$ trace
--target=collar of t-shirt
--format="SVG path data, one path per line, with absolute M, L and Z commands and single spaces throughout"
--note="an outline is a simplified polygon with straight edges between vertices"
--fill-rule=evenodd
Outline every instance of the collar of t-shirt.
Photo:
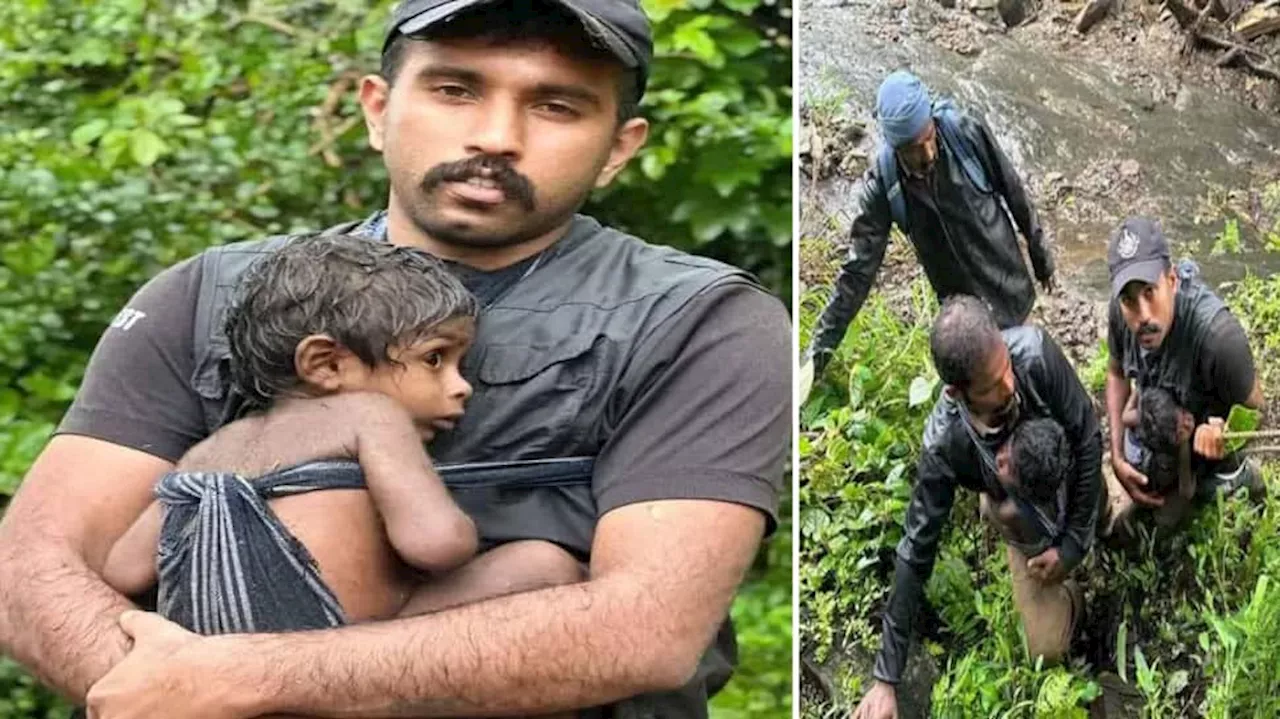
M 481 307 L 486 307 L 501 296 L 524 277 L 538 260 L 542 253 L 540 252 L 509 266 L 491 271 L 482 270 L 450 260 L 441 260 L 446 266 L 476 298 Z M 385 210 L 380 210 L 360 223 L 351 233 L 373 238 L 384 242 L 388 241 L 387 214 Z

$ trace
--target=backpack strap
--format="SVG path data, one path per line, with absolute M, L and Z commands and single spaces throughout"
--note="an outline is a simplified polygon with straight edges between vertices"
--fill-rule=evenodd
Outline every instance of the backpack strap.
M 943 140 L 960 163 L 971 183 L 985 194 L 991 194 L 993 190 L 988 174 L 972 141 L 960 130 L 960 114 L 951 101 L 944 99 L 934 105 L 934 117 Z
M 892 220 L 904 235 L 909 233 L 904 196 L 902 190 L 895 153 L 891 146 L 886 142 L 882 142 L 880 148 L 877 160 L 879 174 L 882 185 L 885 189 L 890 208 Z

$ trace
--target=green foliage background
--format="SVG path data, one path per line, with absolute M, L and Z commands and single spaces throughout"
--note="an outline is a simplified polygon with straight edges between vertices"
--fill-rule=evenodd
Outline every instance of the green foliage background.
M 805 660 L 831 669 L 830 695 L 806 681 L 800 715 L 806 719 L 847 716 L 869 685 L 870 659 L 880 644 L 880 617 L 892 579 L 894 554 L 912 487 L 924 422 L 941 390 L 929 356 L 928 331 L 938 305 L 923 279 L 915 281 L 908 306 L 890 308 L 879 293 L 872 294 L 801 412 L 800 461 L 799 639 Z M 1136 553 L 1120 553 L 1098 545 L 1075 575 L 1084 581 L 1092 613 L 1106 604 L 1120 607 L 1116 665 L 1144 701 L 1141 717 L 1280 717 L 1280 502 L 1280 472 L 1270 463 L 1264 466 L 1270 499 L 1261 507 L 1238 495 L 1201 509 L 1185 532 L 1161 543 L 1146 535 Z M 1078 657 L 1066 666 L 1040 670 L 1028 660 L 1012 597 L 1003 541 L 978 516 L 976 494 L 959 491 L 926 594 L 939 625 L 921 643 L 940 671 L 931 696 L 933 717 L 1089 717 L 1088 703 L 1100 693 L 1099 670 Z M 1244 278 L 1225 298 L 1248 331 L 1267 397 L 1274 397 L 1280 329 L 1280 275 Z M 805 287 L 799 313 L 801 341 L 805 343 L 830 289 Z M 1085 384 L 1097 395 L 1105 384 L 1105 356 L 1079 371 Z M 801 271 L 821 275 L 822 239 L 805 237 L 801 256 L 816 258 Z
M 264 1 L 173 0 L 12 0 L 0 4 L 0 201 L 0 462 L 0 511 L 74 395 L 85 363 L 103 327 L 134 290 L 161 269 L 210 245 L 276 232 L 322 227 L 381 208 L 387 190 L 381 159 L 368 148 L 353 91 L 357 77 L 375 68 L 390 0 Z M 645 0 L 655 28 L 657 59 L 644 109 L 654 126 L 649 144 L 613 188 L 601 193 L 587 211 L 642 237 L 733 262 L 757 273 L 781 298 L 790 298 L 791 172 L 790 0 Z M 790 716 L 790 522 L 786 522 L 733 609 L 743 638 L 742 672 L 716 703 L 717 716 Z M 66 710 L 0 656 L 0 718 L 60 715 Z

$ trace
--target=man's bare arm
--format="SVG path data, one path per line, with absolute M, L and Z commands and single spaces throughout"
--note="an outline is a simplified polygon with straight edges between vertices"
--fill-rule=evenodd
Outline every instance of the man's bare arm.
M 54 438 L 36 460 L 0 523 L 0 651 L 13 657 L 71 700 L 81 702 L 91 685 L 125 655 L 129 642 L 117 624 L 118 614 L 134 605 L 105 584 L 99 575 L 110 547 L 149 503 L 154 482 L 173 466 L 167 461 L 136 450 L 83 436 L 63 435 Z
M 195 717 L 253 717 L 269 714 L 312 714 L 335 717 L 528 715 L 599 705 L 638 694 L 681 687 L 689 680 L 722 621 L 761 540 L 765 519 L 759 511 L 736 504 L 702 500 L 666 500 L 628 505 L 604 515 L 597 530 L 590 581 L 506 597 L 430 615 L 332 630 L 281 635 L 232 635 L 198 638 L 153 618 L 149 633 L 137 632 L 134 652 L 95 688 L 89 705 L 100 719 L 179 715 Z
M 1106 400 L 1110 445 L 1113 463 L 1118 459 L 1124 460 L 1123 449 L 1123 442 L 1124 430 L 1123 413 L 1130 397 L 1131 391 L 1129 380 L 1123 375 L 1122 369 L 1117 359 L 1113 358 L 1109 361 L 1106 386 Z
M 1250 409 L 1261 410 L 1264 408 L 1265 402 L 1260 378 L 1255 377 L 1254 386 L 1248 398 L 1245 403 Z

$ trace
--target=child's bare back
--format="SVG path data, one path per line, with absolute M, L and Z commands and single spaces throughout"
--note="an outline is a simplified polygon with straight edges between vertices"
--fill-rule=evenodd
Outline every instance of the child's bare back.
M 351 622 L 385 618 L 399 614 L 422 578 L 413 569 L 432 574 L 447 572 L 471 558 L 477 548 L 474 523 L 452 502 L 430 463 L 408 413 L 395 401 L 378 393 L 358 392 L 283 402 L 267 413 L 235 421 L 191 449 L 174 470 L 178 472 L 231 472 L 250 480 L 318 460 L 359 460 L 367 489 L 332 489 L 276 498 L 268 502 L 271 509 L 315 560 L 323 580 L 335 594 Z M 129 592 L 143 591 L 155 581 L 155 550 L 162 520 L 155 504 L 112 550 L 103 573 L 107 582 Z

